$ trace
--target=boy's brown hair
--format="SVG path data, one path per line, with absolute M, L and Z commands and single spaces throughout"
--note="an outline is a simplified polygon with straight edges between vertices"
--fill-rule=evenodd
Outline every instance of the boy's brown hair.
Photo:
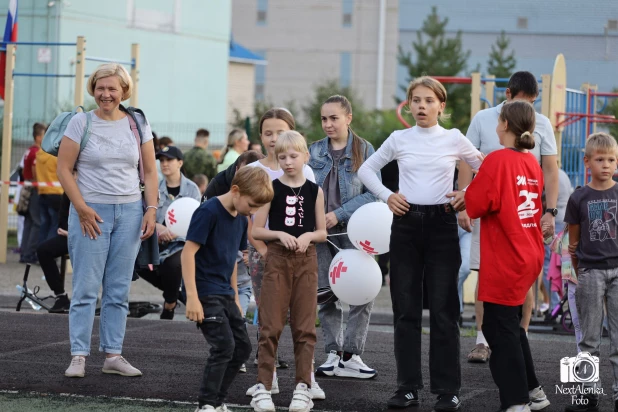
M 266 171 L 259 167 L 241 167 L 236 173 L 232 181 L 231 186 L 237 186 L 241 196 L 248 196 L 256 203 L 261 205 L 266 204 L 271 202 L 274 196 L 274 192 L 270 176 Z
M 602 132 L 597 132 L 599 133 L 594 133 L 589 136 L 586 142 L 585 149 L 585 156 L 589 158 L 596 152 L 607 153 L 611 153 L 618 154 L 618 145 L 614 137 L 606 133 Z

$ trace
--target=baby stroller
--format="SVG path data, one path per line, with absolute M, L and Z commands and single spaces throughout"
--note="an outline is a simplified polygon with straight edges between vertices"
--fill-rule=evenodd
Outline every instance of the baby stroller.
M 563 295 L 559 303 L 548 314 L 545 319 L 546 323 L 553 323 L 560 317 L 559 323 L 564 331 L 570 333 L 574 333 L 575 329 L 573 323 L 569 306 L 567 289 L 568 287 L 568 282 L 564 282 Z

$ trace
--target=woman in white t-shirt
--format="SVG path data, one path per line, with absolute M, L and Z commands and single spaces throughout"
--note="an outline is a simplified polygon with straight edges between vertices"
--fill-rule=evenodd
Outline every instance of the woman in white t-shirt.
M 131 95 L 133 85 L 127 69 L 117 64 L 103 64 L 88 78 L 87 89 L 99 107 L 90 113 L 78 113 L 69 121 L 59 149 L 57 175 L 71 202 L 68 225 L 68 243 L 73 272 L 73 293 L 69 316 L 70 338 L 72 361 L 64 375 L 70 377 L 83 377 L 85 373 L 85 357 L 89 355 L 98 292 L 102 285 L 99 350 L 107 353 L 102 372 L 129 376 L 141 376 L 141 372 L 132 366 L 121 356 L 127 318 L 129 291 L 140 243 L 154 233 L 157 207 L 157 172 L 152 132 L 146 119 L 138 114 L 136 121 L 142 134 L 139 147 L 130 125 L 129 116 L 120 106 L 121 101 L 128 99 Z M 145 184 L 143 205 L 139 179 L 138 164 L 140 158 L 139 149 L 141 153 Z M 89 140 L 82 146 L 82 138 L 89 117 L 91 121 Z M 75 167 L 78 171 L 77 181 L 72 174 Z
M 283 176 L 284 172 L 281 168 L 275 152 L 275 145 L 278 137 L 281 133 L 295 129 L 295 121 L 293 115 L 285 108 L 273 108 L 264 113 L 259 122 L 259 130 L 261 141 L 267 153 L 267 157 L 247 165 L 251 167 L 261 167 L 268 173 L 272 181 Z M 252 219 L 250 219 L 248 232 L 249 270 L 251 277 L 254 297 L 259 311 L 260 292 L 267 248 L 265 242 L 253 239 L 251 235 Z M 315 381 L 313 382 L 310 390 L 315 399 L 324 399 L 324 393 Z M 303 170 L 306 179 L 315 183 L 315 177 L 313 171 L 308 165 L 304 165 Z M 282 359 L 277 359 L 276 367 L 287 368 L 287 364 Z M 273 383 L 273 393 L 278 393 L 278 383 L 275 376 Z M 247 395 L 251 395 L 257 384 L 247 390 Z

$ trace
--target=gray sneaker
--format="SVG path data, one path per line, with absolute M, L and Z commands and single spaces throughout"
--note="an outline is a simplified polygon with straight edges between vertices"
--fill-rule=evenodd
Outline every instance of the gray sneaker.
M 142 372 L 133 366 L 121 356 L 114 356 L 116 357 L 106 358 L 102 370 L 103 373 L 114 374 L 118 374 L 122 376 L 127 376 L 131 377 L 138 376 L 142 376 Z
M 73 356 L 69 368 L 65 372 L 65 376 L 73 378 L 78 377 L 84 377 L 85 373 L 85 357 L 81 356 Z

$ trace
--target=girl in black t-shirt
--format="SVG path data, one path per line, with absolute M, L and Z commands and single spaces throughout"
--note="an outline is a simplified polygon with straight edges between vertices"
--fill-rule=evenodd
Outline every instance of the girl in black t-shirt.
M 306 140 L 298 132 L 290 131 L 281 134 L 276 142 L 275 151 L 284 175 L 273 181 L 274 197 L 271 203 L 261 208 L 255 216 L 252 234 L 255 239 L 268 241 L 261 295 L 269 298 L 261 300 L 258 314 L 261 327 L 259 342 L 258 378 L 251 405 L 258 410 L 275 410 L 271 397 L 271 391 L 276 351 L 289 309 L 290 313 L 296 368 L 296 386 L 289 410 L 307 410 L 313 406 L 310 392 L 313 354 L 316 341 L 315 319 L 317 300 L 318 263 L 314 243 L 324 242 L 327 236 L 324 207 L 324 196 L 321 188 L 306 179 L 302 170 L 309 156 Z M 265 228 L 267 218 L 269 229 Z

